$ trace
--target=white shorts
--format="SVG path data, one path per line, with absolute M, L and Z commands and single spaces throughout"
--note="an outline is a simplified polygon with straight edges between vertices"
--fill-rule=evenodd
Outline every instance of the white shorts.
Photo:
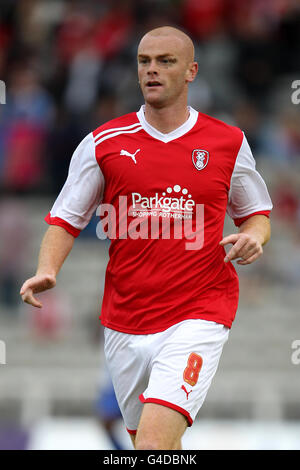
M 214 322 L 199 319 L 183 321 L 161 332 L 147 335 L 132 335 L 105 328 L 104 332 L 105 344 L 104 349 L 108 368 L 111 376 L 119 406 L 128 432 L 134 434 L 137 430 L 144 402 L 156 403 L 172 408 L 183 414 L 187 418 L 188 426 L 192 425 L 194 419 L 203 403 L 212 380 L 216 372 L 223 347 L 228 338 L 230 328 Z

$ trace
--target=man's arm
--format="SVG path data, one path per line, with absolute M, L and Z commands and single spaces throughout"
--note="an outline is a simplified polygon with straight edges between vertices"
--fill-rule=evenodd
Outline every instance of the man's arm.
M 66 258 L 70 252 L 73 246 L 75 238 L 62 227 L 51 225 L 46 232 L 41 245 L 38 262 L 38 267 L 35 276 L 25 281 L 20 291 L 23 301 L 33 306 L 40 308 L 42 307 L 42 303 L 35 298 L 34 294 L 53 288 L 56 284 L 56 277 L 60 270 Z
M 271 234 L 271 227 L 269 218 L 263 215 L 254 215 L 242 223 L 239 228 L 239 233 L 229 235 L 223 238 L 219 245 L 224 246 L 228 244 L 233 244 L 232 248 L 229 251 L 224 259 L 225 263 L 226 262 L 239 258 L 243 258 L 236 262 L 241 265 L 246 265 L 252 263 L 262 255 L 263 251 L 263 246 L 269 241 Z

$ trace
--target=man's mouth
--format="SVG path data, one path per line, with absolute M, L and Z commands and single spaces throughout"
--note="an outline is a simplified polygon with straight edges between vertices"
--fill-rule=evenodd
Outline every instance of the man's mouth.
M 148 81 L 147 83 L 146 81 L 146 86 L 150 88 L 161 86 L 163 85 L 160 82 L 156 81 Z

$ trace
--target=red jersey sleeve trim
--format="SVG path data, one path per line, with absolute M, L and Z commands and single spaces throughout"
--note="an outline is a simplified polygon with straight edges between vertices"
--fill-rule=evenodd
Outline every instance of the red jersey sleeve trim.
M 127 432 L 131 435 L 135 435 L 137 431 L 138 430 L 131 430 L 127 428 L 126 427 Z
M 244 217 L 240 218 L 238 218 L 234 219 L 234 224 L 238 227 L 245 221 L 249 218 L 255 215 L 264 215 L 269 218 L 270 212 L 272 211 L 268 210 L 266 211 L 258 211 L 250 214 Z
M 149 398 L 145 399 L 142 393 L 139 397 L 139 398 L 142 403 L 153 403 L 162 405 L 167 407 L 173 409 L 182 414 L 187 418 L 189 428 L 193 424 L 193 420 L 188 412 L 184 409 L 172 403 L 168 402 L 164 400 L 153 398 Z
M 44 220 L 50 225 L 54 225 L 59 226 L 63 228 L 69 233 L 75 237 L 75 238 L 78 237 L 81 232 L 80 230 L 74 227 L 70 224 L 64 220 L 58 217 L 51 217 L 50 211 L 45 218 Z

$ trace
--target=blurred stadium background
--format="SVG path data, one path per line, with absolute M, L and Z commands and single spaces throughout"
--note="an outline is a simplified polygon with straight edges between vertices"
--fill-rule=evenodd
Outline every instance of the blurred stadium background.
M 115 0 L 0 0 L 0 79 L 6 84 L 6 101 L 0 107 L 0 336 L 6 347 L 6 364 L 0 364 L 0 449 L 114 449 L 113 445 L 105 431 L 97 405 L 99 394 L 107 382 L 102 346 L 102 329 L 98 319 L 109 242 L 96 238 L 95 217 L 78 239 L 59 276 L 57 288 L 40 296 L 45 305 L 42 311 L 34 311 L 21 303 L 18 293 L 23 281 L 34 274 L 41 240 L 47 227 L 43 220 L 64 182 L 73 150 L 86 134 L 107 120 L 140 107 L 142 98 L 137 86 L 135 53 L 138 40 L 150 28 L 167 24 L 179 26 L 191 35 L 195 42 L 200 73 L 190 92 L 190 104 L 198 110 L 237 125 L 245 131 L 257 161 L 257 166 L 267 183 L 275 206 L 272 215 L 272 240 L 265 250 L 264 257 L 253 265 L 239 268 L 241 295 L 239 310 L 217 374 L 196 422 L 184 438 L 184 447 L 192 449 L 300 449 L 300 364 L 292 360 L 293 342 L 300 338 L 300 105 L 291 103 L 292 81 L 300 79 L 300 2 L 296 0 Z M 129 440 L 120 420 L 116 419 L 113 425 L 122 447 L 130 448 Z M 232 221 L 226 219 L 225 234 L 233 229 Z

